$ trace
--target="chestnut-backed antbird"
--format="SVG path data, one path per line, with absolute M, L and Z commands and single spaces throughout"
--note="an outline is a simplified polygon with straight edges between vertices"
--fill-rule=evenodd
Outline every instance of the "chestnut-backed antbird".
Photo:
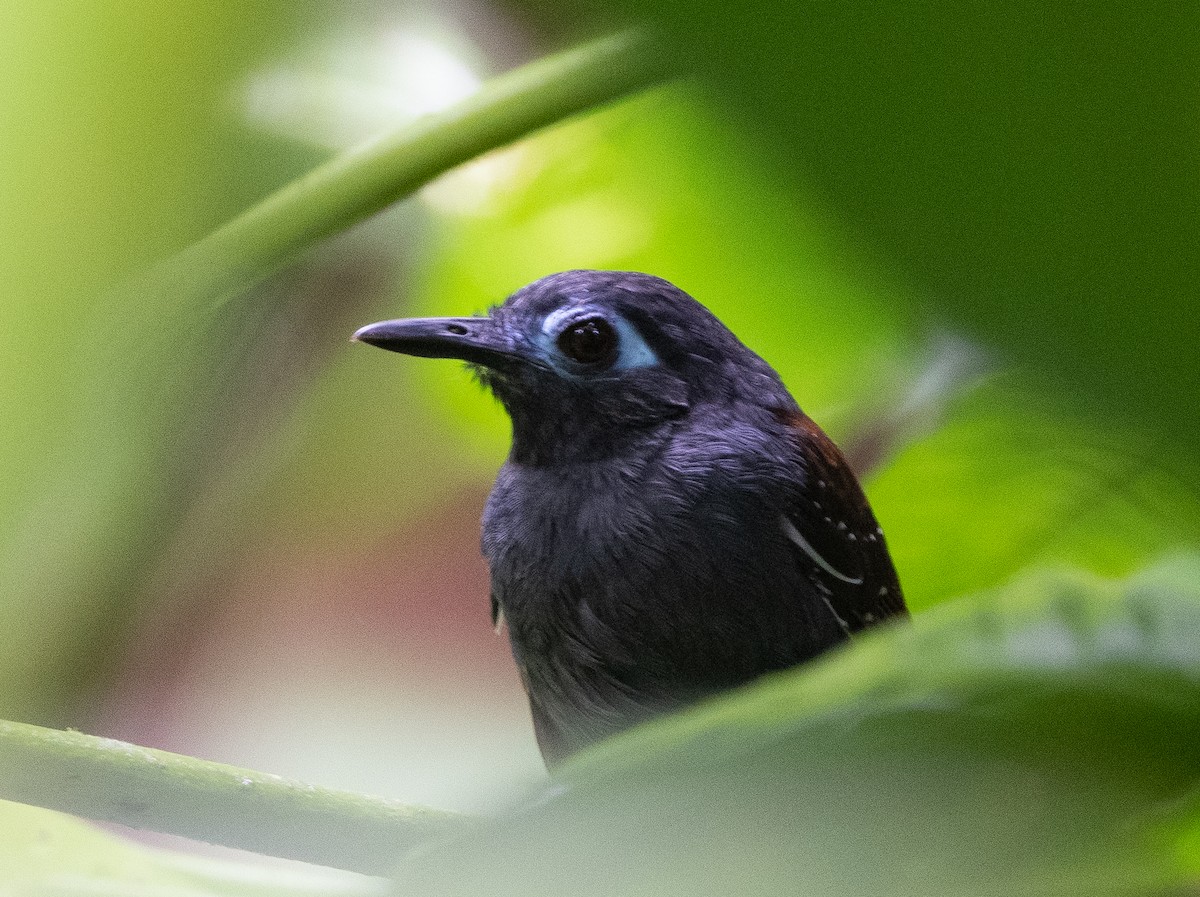
M 880 527 L 839 448 L 799 408 L 775 371 L 692 297 L 664 280 L 641 273 L 577 270 L 548 276 L 518 291 L 484 317 L 400 319 L 368 325 L 354 335 L 361 342 L 414 356 L 462 359 L 472 366 L 512 417 L 512 446 L 485 507 L 481 547 L 490 567 L 493 622 L 504 622 L 528 697 L 538 742 L 549 767 L 581 748 L 651 717 L 814 657 L 869 625 L 908 613 Z

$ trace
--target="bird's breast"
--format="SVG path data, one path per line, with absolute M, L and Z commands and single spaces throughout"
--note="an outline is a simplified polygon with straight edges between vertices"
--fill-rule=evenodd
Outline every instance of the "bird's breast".
M 719 618 L 724 629 L 736 627 L 744 616 L 748 625 L 775 602 L 766 592 L 784 594 L 789 588 L 786 542 L 778 528 L 779 513 L 770 507 L 771 488 L 760 488 L 731 461 L 702 464 L 692 452 L 687 465 L 675 464 L 666 452 L 638 463 L 621 462 L 546 468 L 505 465 L 485 508 L 482 547 L 491 567 L 494 595 L 502 604 L 510 624 L 575 629 L 607 625 L 642 643 L 674 640 L 684 644 Z M 746 615 L 729 611 L 743 603 L 749 605 Z
M 652 503 L 639 484 L 638 470 L 618 466 L 597 464 L 555 468 L 504 468 L 490 496 L 483 519 L 483 549 L 496 578 L 534 578 L 544 590 L 558 581 L 589 579 L 627 560 L 633 545 L 653 543 L 674 512 L 667 502 Z
M 620 728 L 648 713 L 677 706 L 811 656 L 819 646 L 842 637 L 831 621 L 828 639 L 812 616 L 815 606 L 801 599 L 801 573 L 782 527 L 778 504 L 791 471 L 740 437 L 718 438 L 711 431 L 674 439 L 664 450 L 641 461 L 546 467 L 505 464 L 489 499 L 483 521 L 483 550 L 491 568 L 493 595 L 504 610 L 511 644 L 536 713 L 582 744 Z

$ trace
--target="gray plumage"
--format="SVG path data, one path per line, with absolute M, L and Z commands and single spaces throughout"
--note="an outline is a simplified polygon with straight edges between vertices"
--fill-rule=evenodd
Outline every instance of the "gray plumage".
M 513 445 L 484 510 L 482 547 L 491 571 L 493 616 L 502 614 L 529 699 L 539 744 L 549 764 L 640 721 L 813 657 L 866 625 L 907 612 L 883 537 L 856 480 L 833 443 L 803 414 L 774 371 L 693 298 L 662 279 L 628 272 L 571 271 L 544 278 L 514 294 L 486 318 L 418 319 L 385 322 L 360 329 L 357 339 L 407 354 L 466 359 L 503 404 L 513 422 Z

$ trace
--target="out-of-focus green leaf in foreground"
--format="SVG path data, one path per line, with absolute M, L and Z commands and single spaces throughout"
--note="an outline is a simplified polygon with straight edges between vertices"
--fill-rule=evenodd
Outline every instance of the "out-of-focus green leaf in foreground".
M 617 738 L 569 765 L 542 798 L 477 835 L 426 853 L 409 865 L 404 894 L 795 894 L 846 895 L 1156 894 L 1180 892 L 1197 874 L 1179 815 L 1200 778 L 1200 555 L 1163 562 L 1119 585 L 1076 573 L 1033 573 L 984 599 L 943 606 L 908 626 L 879 633 L 815 667 L 788 673 L 692 712 Z
M 180 306 L 178 293 L 116 292 L 113 285 L 204 233 L 285 177 L 312 164 L 312 159 L 248 135 L 230 108 L 229 95 L 247 68 L 292 38 L 305 14 L 280 0 L 202 0 L 169 10 L 146 0 L 122 0 L 101 4 L 43 0 L 0 6 L 0 264 L 0 401 L 6 430 L 0 445 L 0 703 L 3 715 L 54 722 L 79 721 L 79 692 L 88 690 L 93 707 L 98 668 L 112 661 L 120 635 L 129 623 L 158 537 L 170 537 L 161 515 L 145 526 L 134 514 L 161 495 L 154 459 L 167 454 L 178 463 L 168 478 L 182 484 L 182 469 L 202 454 L 199 439 L 163 440 L 152 426 L 164 414 L 150 387 L 182 357 L 187 340 L 148 339 L 143 329 Z M 230 349 L 217 349 L 197 376 L 198 390 L 181 403 L 191 409 L 228 364 Z M 126 408 L 141 428 L 124 427 L 125 415 Z
M 194 857 L 136 845 L 63 814 L 0 800 L 0 892 L 9 897 L 130 897 L 134 895 L 170 895 L 174 897 L 293 897 L 367 897 L 385 892 L 380 879 L 313 868 L 265 866 L 203 857 Z
M 595 0 L 593 6 L 652 21 L 677 59 L 703 61 L 703 72 L 748 129 L 772 147 L 781 177 L 799 176 L 842 224 L 865 243 L 894 278 L 910 281 L 920 299 L 950 322 L 1037 370 L 1046 390 L 1091 412 L 1099 422 L 1131 422 L 1151 434 L 1157 463 L 1175 466 L 1193 485 L 1199 482 L 1200 417 L 1195 410 L 1200 381 L 1194 338 L 1200 330 L 1196 247 L 1200 241 L 1200 143 L 1197 139 L 1196 77 L 1200 8 L 1193 4 L 1049 4 L 1024 0 L 999 4 L 793 4 L 762 0 L 734 4 L 713 0 Z
M 378 868 L 398 868 L 402 894 L 631 894 L 1010 895 L 1138 895 L 1184 893 L 1199 880 L 1200 767 L 1200 553 L 1173 557 L 1120 583 L 1066 570 L 1029 574 L 996 593 L 941 606 L 908 624 L 878 631 L 826 659 L 613 739 L 569 763 L 543 792 L 513 812 L 443 832 L 405 857 L 381 857 Z M 219 894 L 311 893 L 308 883 L 261 885 L 250 870 L 178 859 L 118 843 L 55 815 L 0 802 L 0 875 L 28 893 L 120 893 L 136 881 L 144 893 Z M 374 880 L 345 878 L 322 885 L 325 893 L 368 893 Z

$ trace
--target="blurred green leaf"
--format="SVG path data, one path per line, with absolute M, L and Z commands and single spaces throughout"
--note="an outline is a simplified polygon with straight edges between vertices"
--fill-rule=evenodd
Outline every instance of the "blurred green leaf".
M 120 0 L 100 5 L 50 0 L 0 7 L 0 91 L 6 106 L 0 121 L 0 310 L 0 404 L 8 426 L 0 450 L 0 706 L 14 716 L 77 720 L 78 706 L 63 710 L 89 683 L 97 656 L 111 657 L 166 527 L 132 522 L 129 512 L 163 485 L 147 461 L 159 452 L 190 459 L 196 447 L 183 441 L 167 443 L 125 425 L 130 419 L 147 426 L 163 413 L 150 389 L 184 340 L 147 340 L 145 327 L 178 298 L 170 294 L 113 295 L 113 284 L 197 237 L 270 186 L 263 178 L 287 178 L 296 154 L 247 137 L 230 96 L 252 59 L 273 52 L 305 16 L 279 0 L 203 0 L 170 11 L 146 0 Z M 250 178 L 239 164 L 250 158 L 266 164 Z
M 419 857 L 404 884 L 418 893 L 550 894 L 996 894 L 1163 894 L 1182 887 L 1196 867 L 1179 861 L 1180 823 L 1163 823 L 1200 781 L 1200 645 L 1200 555 L 1171 559 L 1120 584 L 1070 572 L 1031 574 L 993 595 L 945 606 L 906 625 L 877 632 L 834 656 L 606 742 L 568 765 L 545 795 L 476 836 Z
M 1107 577 L 1125 575 L 1163 551 L 1200 546 L 1200 504 L 1189 487 L 1131 447 L 1143 445 L 1135 432 L 1123 443 L 1115 426 L 1103 429 L 1038 395 L 1036 385 L 1016 376 L 1001 376 L 961 401 L 939 429 L 907 448 L 872 480 L 869 489 L 912 608 L 918 611 L 938 602 L 994 586 L 1032 565 L 1054 563 L 1075 565 Z
M 13 897 L 95 897 L 169 894 L 173 897 L 335 897 L 364 897 L 386 893 L 381 880 L 314 868 L 305 871 L 178 854 L 142 847 L 59 813 L 0 800 L 0 879 L 4 893 Z
M 1194 261 L 1200 241 L 1200 108 L 1195 101 L 1200 11 L 1195 5 L 1047 4 L 1029 1 L 955 7 L 900 2 L 867 4 L 675 2 L 617 1 L 590 5 L 640 21 L 653 21 L 678 60 L 703 60 L 703 74 L 747 132 L 761 137 L 779 180 L 812 188 L 831 217 L 895 278 L 911 285 L 911 306 L 925 308 L 1035 370 L 1043 392 L 1088 410 L 1101 425 L 1135 423 L 1150 461 L 1182 470 L 1194 494 L 1200 481 L 1199 367 L 1195 362 L 1200 320 L 1200 270 Z

